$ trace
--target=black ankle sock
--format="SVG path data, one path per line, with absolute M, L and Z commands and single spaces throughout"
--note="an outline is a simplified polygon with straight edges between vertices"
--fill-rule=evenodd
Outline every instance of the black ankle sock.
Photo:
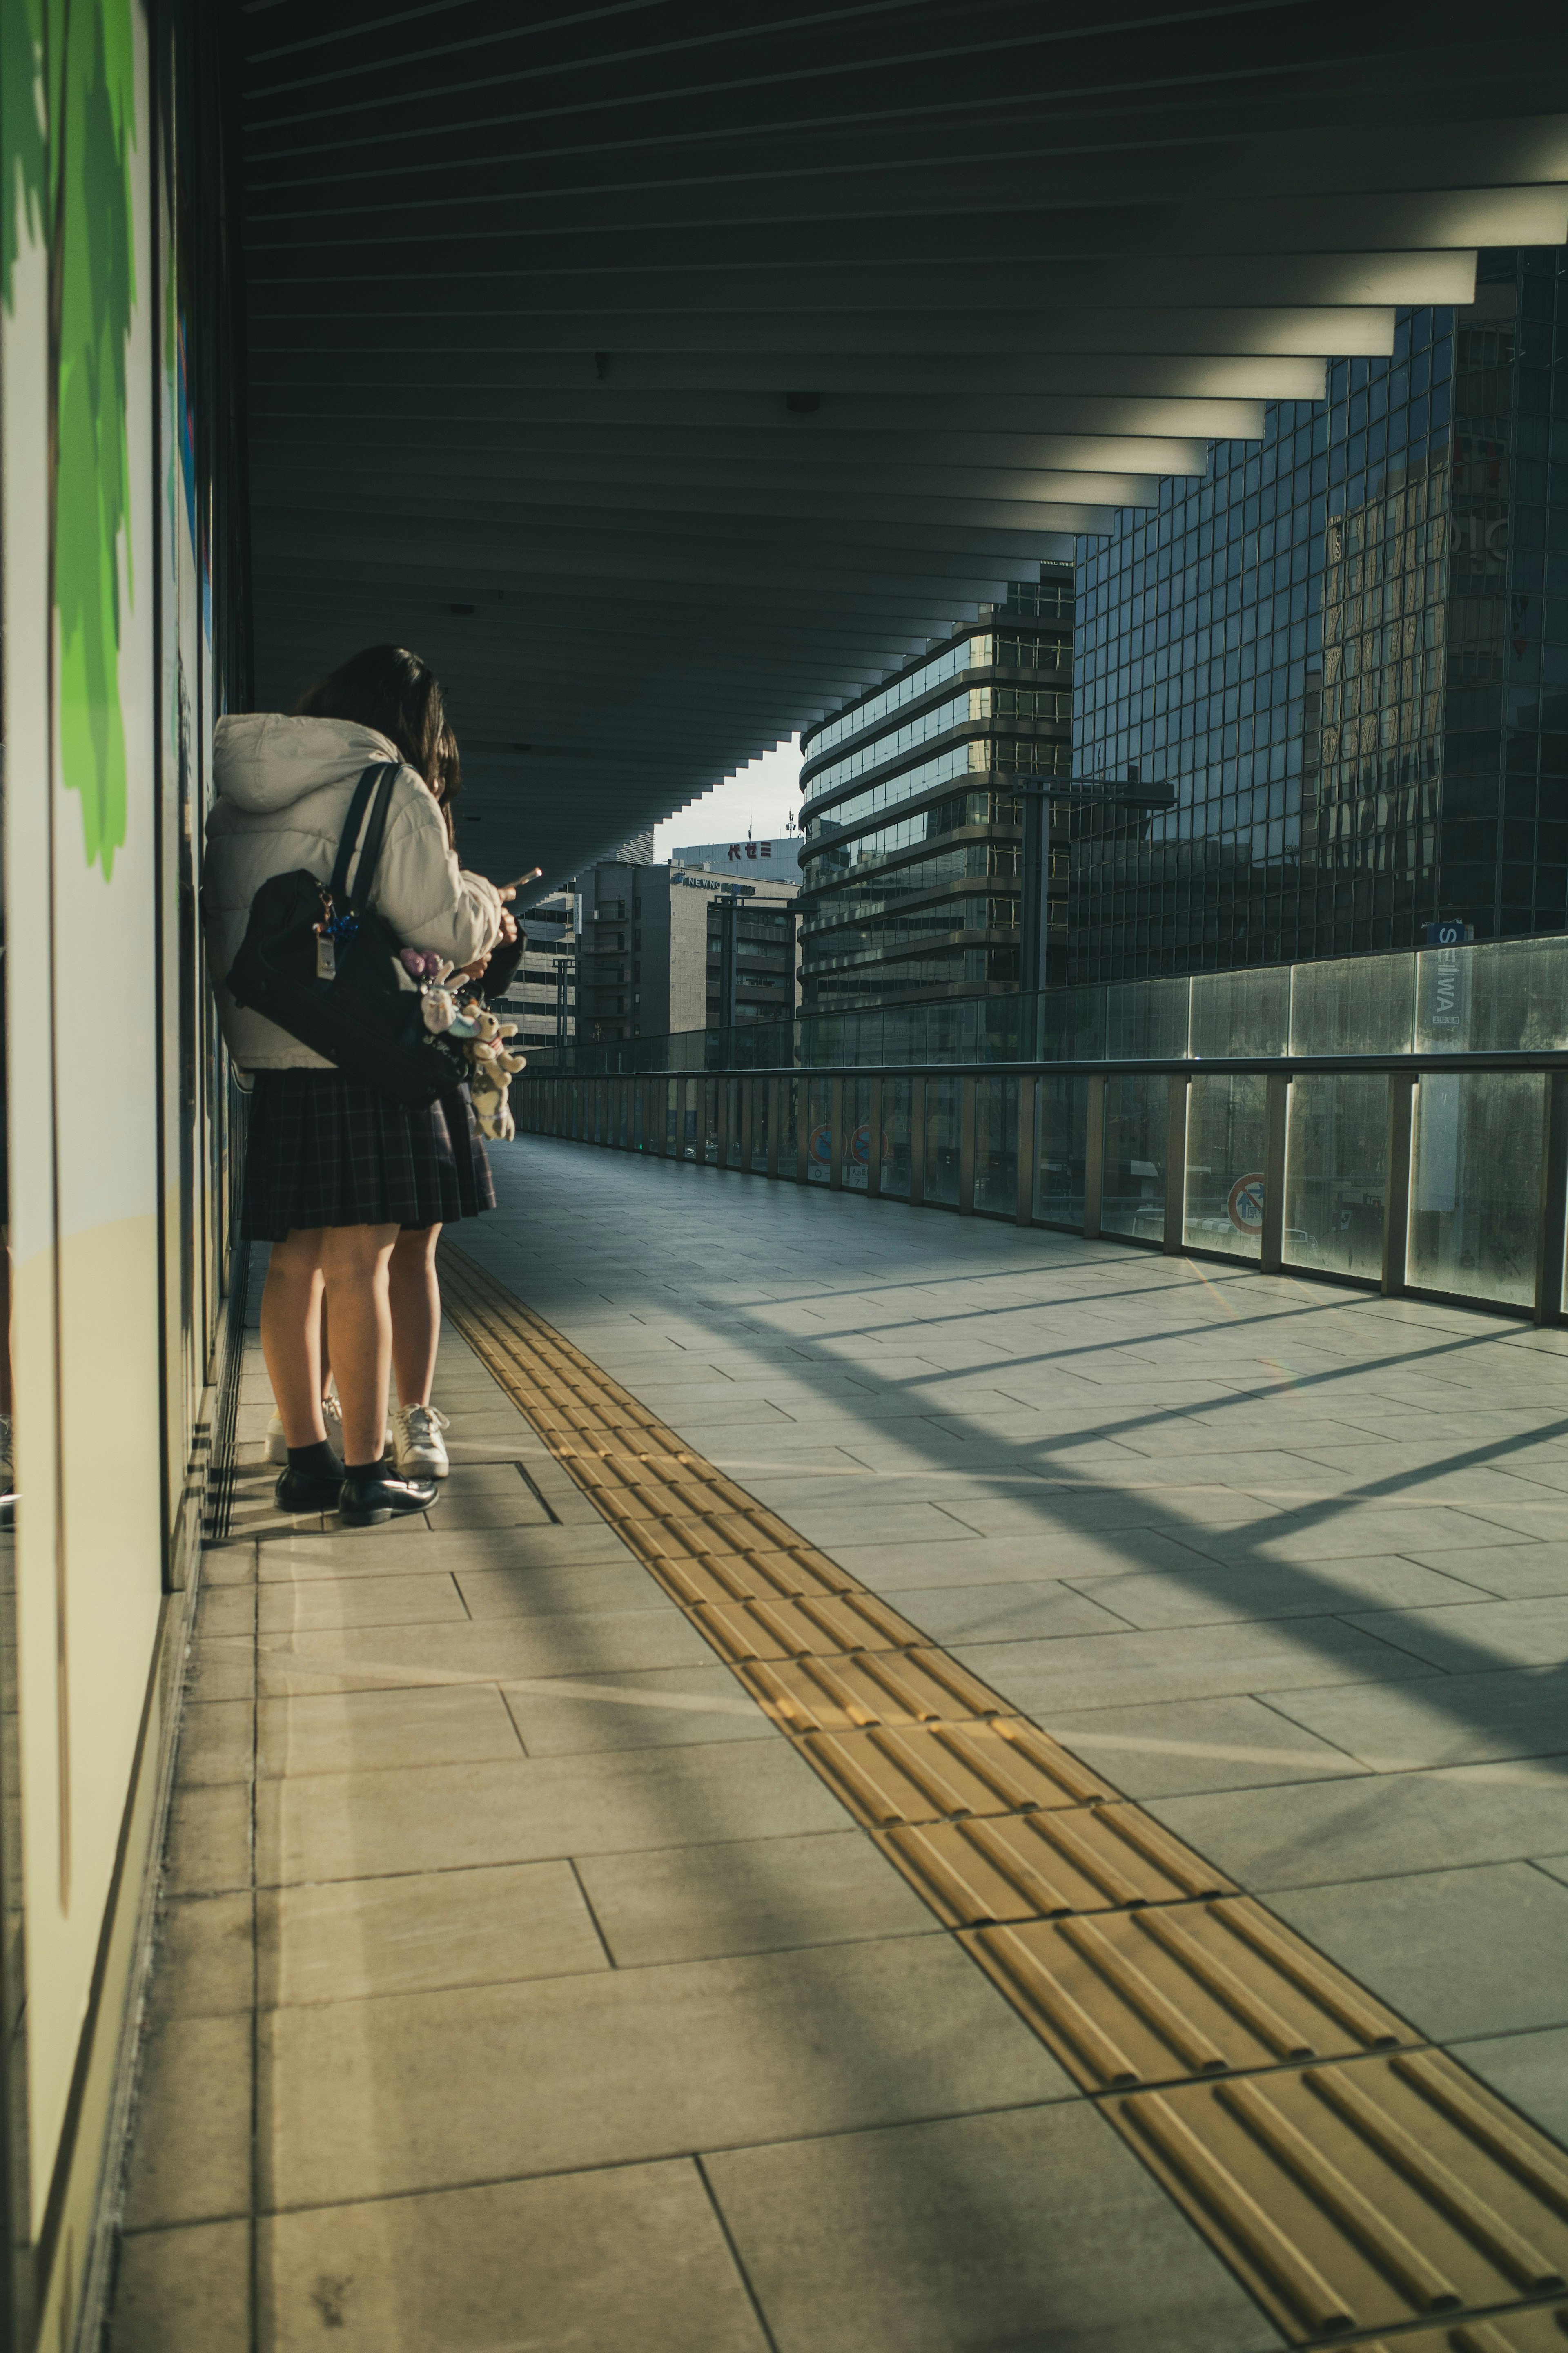
M 382 1474 L 387 1467 L 384 1454 L 369 1463 L 358 1465 L 344 1464 L 344 1477 L 358 1479 L 368 1478 Z
M 324 1439 L 309 1446 L 287 1449 L 289 1472 L 328 1479 L 342 1476 L 342 1466 L 330 1442 Z

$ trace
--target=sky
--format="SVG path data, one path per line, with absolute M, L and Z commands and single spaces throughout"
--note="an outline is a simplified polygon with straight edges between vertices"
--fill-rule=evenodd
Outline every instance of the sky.
M 798 811 L 799 738 L 794 738 L 751 763 L 733 777 L 718 786 L 655 829 L 655 862 L 666 861 L 674 848 L 746 839 L 749 830 L 759 840 L 784 833 L 787 814 Z

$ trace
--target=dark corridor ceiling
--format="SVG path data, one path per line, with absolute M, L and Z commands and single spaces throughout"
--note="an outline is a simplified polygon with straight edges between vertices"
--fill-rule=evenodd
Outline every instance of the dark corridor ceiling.
M 249 0 L 240 14 L 258 701 L 273 708 L 362 643 L 390 638 L 418 647 L 447 679 L 468 769 L 466 860 L 499 876 L 537 860 L 554 882 L 867 685 L 1122 506 L 1152 503 L 1162 475 L 1202 471 L 1208 438 L 1257 434 L 1267 398 L 1318 396 L 1325 355 L 1387 351 L 1396 303 L 1468 300 L 1475 248 L 1568 239 L 1568 17 L 1542 8 L 1246 1 L 1229 6 L 902 0 L 812 8 L 662 0 L 562 9 L 490 0 Z

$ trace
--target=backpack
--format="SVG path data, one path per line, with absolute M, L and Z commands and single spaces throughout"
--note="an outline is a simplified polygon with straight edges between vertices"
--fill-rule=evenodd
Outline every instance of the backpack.
M 381 763 L 367 768 L 354 790 L 330 880 L 324 883 L 303 869 L 271 877 L 256 892 L 244 939 L 226 980 L 237 1005 L 255 1010 L 335 1065 L 344 1077 L 412 1108 L 425 1108 L 458 1085 L 468 1070 L 458 1045 L 429 1032 L 425 1022 L 423 994 L 399 978 L 398 952 L 403 944 L 369 902 L 384 841 L 397 767 Z M 347 878 L 357 844 L 360 851 L 352 895 Z

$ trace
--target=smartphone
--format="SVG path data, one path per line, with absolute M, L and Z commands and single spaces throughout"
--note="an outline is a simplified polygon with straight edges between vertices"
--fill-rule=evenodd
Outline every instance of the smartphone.
M 513 889 L 521 889 L 542 876 L 543 869 L 535 866 L 510 882 L 497 886 L 500 890 Z

